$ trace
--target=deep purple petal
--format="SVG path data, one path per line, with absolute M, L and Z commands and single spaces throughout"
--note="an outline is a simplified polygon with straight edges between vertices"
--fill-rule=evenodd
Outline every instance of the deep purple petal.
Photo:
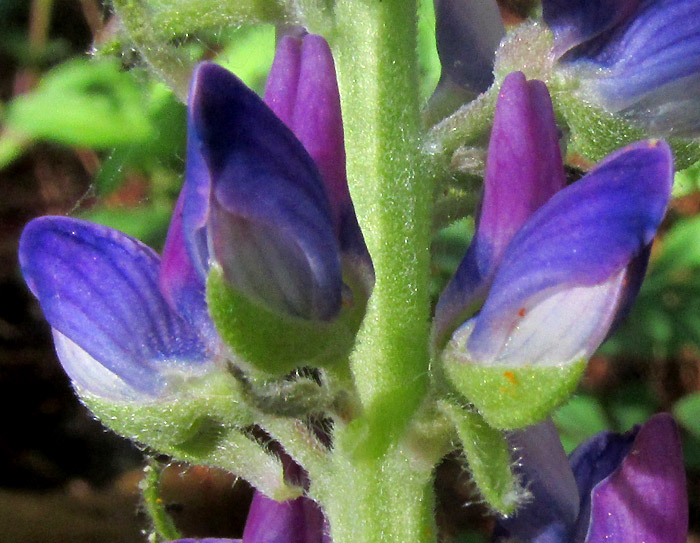
M 202 142 L 195 125 L 194 106 L 196 95 L 195 91 L 196 85 L 200 78 L 200 72 L 207 64 L 200 64 L 196 69 L 193 75 L 188 102 L 187 153 L 186 159 L 185 180 L 180 196 L 182 203 L 182 225 L 185 244 L 191 261 L 203 281 L 207 278 L 210 262 L 210 258 L 207 237 L 207 225 L 209 218 L 212 183 L 211 174 L 202 152 Z
M 19 254 L 23 274 L 31 290 L 38 298 L 46 318 L 55 331 L 57 350 L 68 373 L 78 385 L 89 391 L 109 395 L 114 381 L 107 386 L 91 378 L 109 372 L 139 393 L 157 395 L 166 383 L 168 371 L 186 370 L 193 365 L 201 365 L 207 361 L 203 344 L 194 330 L 171 310 L 158 288 L 159 257 L 150 249 L 136 240 L 109 228 L 67 217 L 41 217 L 28 224 L 22 235 Z M 116 395 L 126 394 L 126 389 L 115 390 Z
M 159 278 L 160 289 L 168 303 L 178 314 L 203 335 L 210 339 L 214 337 L 213 325 L 208 313 L 205 297 L 205 284 L 203 279 L 196 269 L 185 244 L 182 216 L 185 191 L 180 194 L 173 213 L 161 260 Z
M 243 543 L 326 543 L 330 540 L 325 534 L 326 528 L 323 515 L 316 503 L 306 497 L 302 497 L 285 502 L 278 502 L 266 497 L 262 493 L 256 492 L 248 516 L 243 536 Z
M 489 88 L 494 81 L 493 70 L 496 50 L 505 34 L 505 28 L 501 18 L 497 3 L 493 0 L 435 0 L 436 33 L 437 47 L 442 67 L 442 71 L 440 85 L 446 85 L 448 80 L 464 88 L 479 93 L 483 92 Z
M 570 539 L 579 511 L 579 499 L 576 484 L 556 429 L 550 419 L 536 425 L 512 432 L 509 439 L 516 462 L 516 472 L 521 478 L 522 483 L 531 495 L 531 499 L 525 503 L 510 517 L 499 520 L 494 533 L 496 541 L 526 541 L 530 543 L 571 543 Z
M 607 110 L 621 113 L 642 123 L 656 134 L 695 135 L 700 131 L 700 20 L 700 3 L 695 0 L 646 0 L 627 22 L 614 30 L 601 36 L 575 51 L 570 60 L 576 61 L 584 68 L 581 72 L 585 89 L 597 96 Z M 585 70 L 586 62 L 591 64 L 591 72 Z
M 320 36 L 311 34 L 303 37 L 285 36 L 280 40 L 265 91 L 265 101 L 272 110 L 292 131 L 312 158 L 321 174 L 330 203 L 336 235 L 339 241 L 341 251 L 359 255 L 369 261 L 363 238 L 357 222 L 347 183 L 344 138 L 340 99 L 333 58 L 327 42 Z
M 264 101 L 280 120 L 294 132 L 294 113 L 297 100 L 297 95 L 302 59 L 302 37 L 287 35 L 280 39 L 276 49 L 274 60 L 267 79 L 264 95 Z
M 544 19 L 554 33 L 555 45 L 555 54 L 559 56 L 574 47 L 586 41 L 591 39 L 612 28 L 633 13 L 639 4 L 641 0 L 542 0 L 542 6 Z
M 442 296 L 436 309 L 436 328 L 439 332 L 450 323 L 459 320 L 460 314 L 483 299 L 506 247 L 520 227 L 546 202 L 566 184 L 552 103 L 545 84 L 536 80 L 527 81 L 522 72 L 515 72 L 505 78 L 498 98 L 489 147 L 482 204 L 476 233 L 468 251 Z
M 203 158 L 210 180 L 211 195 L 209 207 L 202 213 L 203 195 L 193 198 L 193 216 L 206 218 L 211 257 L 222 266 L 225 278 L 237 288 L 275 308 L 305 318 L 330 319 L 339 311 L 341 296 L 341 277 L 338 245 L 334 235 L 330 206 L 317 168 L 298 140 L 252 91 L 226 70 L 213 64 L 204 63 L 198 68 L 191 91 L 190 110 L 193 145 Z M 185 196 L 184 216 L 186 235 L 190 227 L 187 223 L 190 193 Z M 192 190 L 198 195 L 205 192 L 203 181 Z
M 686 543 L 688 528 L 688 509 L 685 476 L 679 433 L 673 420 L 668 414 L 660 414 L 653 417 L 639 430 L 629 452 L 618 469 L 593 489 L 590 528 L 584 543 L 605 543 L 612 541 L 619 543 Z
M 673 178 L 672 156 L 668 145 L 659 141 L 647 141 L 634 144 L 610 156 L 585 177 L 557 194 L 522 227 L 506 250 L 485 305 L 476 320 L 467 345 L 471 360 L 485 364 L 555 364 L 569 361 L 569 357 L 588 357 L 604 338 L 615 317 L 620 298 L 625 290 L 626 266 L 651 243 L 666 210 Z
M 631 448 L 639 428 L 624 434 L 619 434 L 607 431 L 598 433 L 579 445 L 571 454 L 569 460 L 578 488 L 580 499 L 580 516 L 574 541 L 583 542 L 588 529 L 591 510 L 591 493 L 594 487 L 619 467 Z

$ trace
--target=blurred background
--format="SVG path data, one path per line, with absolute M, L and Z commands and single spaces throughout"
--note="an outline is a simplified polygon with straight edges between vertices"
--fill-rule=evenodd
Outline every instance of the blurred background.
M 138 485 L 145 465 L 144 452 L 105 429 L 78 401 L 55 356 L 47 324 L 19 274 L 16 253 L 21 227 L 34 217 L 50 213 L 78 216 L 117 228 L 160 250 L 184 169 L 185 107 L 167 88 L 149 75 L 140 56 L 124 43 L 119 24 L 101 0 L 0 0 L 0 303 L 0 410 L 3 430 L 0 434 L 0 541 L 11 543 L 113 543 L 146 541 L 147 521 L 140 502 Z M 682 427 L 691 507 L 691 542 L 700 540 L 700 351 L 700 164 L 678 174 L 674 202 L 655 247 L 648 277 L 629 319 L 592 360 L 579 392 L 555 417 L 567 451 L 600 429 L 625 431 L 661 409 L 674 412 Z M 163 500 L 185 536 L 239 536 L 252 491 L 231 474 L 173 464 L 164 471 Z M 179 44 L 179 53 L 190 59 L 216 58 L 257 90 L 261 90 L 274 53 L 274 27 L 243 28 L 190 35 Z M 491 522 L 472 489 L 461 458 L 449 457 L 438 470 L 439 522 L 446 542 L 484 543 Z M 436 294 L 454 270 L 466 247 L 470 221 L 463 221 L 439 233 L 433 247 Z M 439 75 L 431 1 L 422 3 L 420 25 L 422 92 L 427 102 Z M 517 23 L 518 2 L 504 5 L 510 23 Z

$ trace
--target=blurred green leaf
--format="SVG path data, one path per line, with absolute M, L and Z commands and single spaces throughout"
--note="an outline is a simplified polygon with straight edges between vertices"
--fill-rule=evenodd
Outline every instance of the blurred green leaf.
M 624 354 L 644 358 L 673 356 L 690 345 L 700 351 L 700 283 L 697 279 L 700 275 L 700 216 L 677 220 L 661 240 L 658 253 L 650 264 L 648 273 L 631 313 L 624 324 L 602 348 L 602 352 L 613 355 Z
M 559 431 L 562 443 L 567 454 L 586 439 L 601 431 L 611 428 L 602 405 L 595 397 L 586 395 L 576 395 L 571 398 L 568 403 L 559 408 L 553 415 L 553 419 Z
M 700 438 L 692 434 L 684 433 L 682 436 L 683 458 L 687 469 L 691 469 L 696 471 L 700 471 Z
M 420 0 L 419 4 L 418 21 L 418 43 L 419 65 L 421 79 L 420 82 L 420 89 L 421 97 L 427 100 L 432 94 L 437 84 L 441 71 L 441 66 L 437 51 L 436 43 L 435 24 L 435 16 L 433 0 Z
M 672 196 L 675 197 L 681 197 L 700 190 L 700 161 L 683 170 L 679 171 L 675 174 Z
M 99 208 L 80 213 L 78 217 L 116 229 L 140 240 L 148 245 L 157 249 L 163 246 L 172 211 L 171 207 L 158 205 L 144 205 L 144 206 L 129 208 L 125 207 L 105 208 Z
M 666 234 L 663 238 L 660 253 L 651 264 L 651 270 L 654 275 L 669 273 L 686 268 L 700 267 L 700 215 L 690 218 L 677 221 Z
M 16 98 L 8 106 L 6 120 L 9 127 L 32 138 L 47 139 L 70 145 L 99 148 L 108 148 L 128 142 L 144 141 L 153 136 L 153 127 L 144 113 L 144 101 L 141 88 L 130 73 L 121 71 L 118 63 L 113 60 L 103 59 L 98 61 L 82 60 L 72 60 L 50 71 L 33 92 Z
M 243 82 L 258 93 L 262 94 L 265 82 L 274 58 L 275 48 L 275 30 L 273 25 L 261 25 L 238 28 L 225 38 L 226 45 L 216 58 L 216 62 L 220 64 L 237 75 Z
M 673 408 L 673 413 L 678 423 L 695 436 L 700 439 L 700 393 L 696 393 L 685 396 L 677 402 Z
M 435 300 L 444 289 L 447 283 L 454 273 L 465 254 L 470 241 L 473 235 L 475 226 L 473 218 L 469 217 L 455 222 L 440 231 L 431 244 L 431 261 L 432 265 L 431 294 Z
M 155 174 L 162 176 L 163 172 L 169 170 L 173 181 L 178 180 L 184 167 L 186 132 L 186 108 L 164 84 L 152 82 L 144 92 L 143 113 L 152 127 L 152 137 L 142 142 L 130 142 L 115 147 L 103 163 L 96 177 L 96 188 L 98 195 L 106 195 L 119 187 L 127 174 L 134 171 L 146 172 L 151 178 Z M 179 188 L 178 183 L 170 189 Z
M 615 423 L 614 430 L 618 432 L 626 432 L 635 425 L 642 424 L 648 420 L 658 409 L 657 401 L 649 389 L 643 383 L 639 382 L 616 389 L 612 395 L 607 398 L 607 411 Z

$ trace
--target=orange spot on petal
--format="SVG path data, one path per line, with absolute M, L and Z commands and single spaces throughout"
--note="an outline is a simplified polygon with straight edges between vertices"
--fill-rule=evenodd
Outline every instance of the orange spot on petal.
M 512 385 L 516 385 L 518 384 L 517 379 L 515 375 L 512 371 L 504 371 L 503 375 Z

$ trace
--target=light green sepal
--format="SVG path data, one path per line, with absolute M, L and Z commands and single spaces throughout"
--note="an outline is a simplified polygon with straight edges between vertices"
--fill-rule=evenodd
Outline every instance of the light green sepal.
M 227 286 L 220 268 L 212 267 L 207 282 L 207 301 L 210 313 L 220 335 L 240 359 L 254 368 L 270 375 L 284 375 L 301 366 L 325 366 L 346 358 L 354 342 L 354 333 L 342 314 L 331 322 L 303 319 L 285 315 L 270 309 Z
M 592 164 L 601 160 L 611 153 L 629 144 L 650 137 L 643 128 L 636 126 L 620 116 L 605 111 L 581 98 L 571 89 L 567 89 L 552 94 L 555 110 L 565 120 L 570 132 L 567 151 L 581 156 Z M 680 138 L 670 138 L 668 141 L 673 150 L 676 167 L 680 169 L 688 167 L 700 158 L 700 147 L 695 140 Z
M 193 377 L 180 384 L 168 388 L 172 390 L 167 396 L 150 400 L 146 398 L 136 401 L 114 401 L 90 394 L 78 389 L 78 393 L 85 404 L 104 424 L 116 432 L 161 451 L 194 439 L 200 431 L 204 420 L 216 421 L 222 425 L 246 426 L 252 423 L 252 416 L 249 409 L 242 401 L 238 382 L 226 373 L 215 371 L 199 377 Z
M 78 390 L 85 405 L 107 426 L 116 432 L 152 449 L 181 461 L 218 467 L 231 472 L 245 479 L 259 490 L 273 499 L 284 500 L 299 496 L 303 490 L 286 482 L 280 460 L 247 430 L 253 423 L 253 416 L 250 410 L 242 401 L 238 382 L 226 372 L 213 372 L 204 376 L 190 379 L 164 398 L 139 401 L 113 401 Z
M 440 409 L 449 419 L 455 427 L 468 463 L 473 480 L 486 502 L 501 515 L 510 515 L 525 495 L 511 469 L 512 463 L 509 446 L 502 432 L 488 425 L 479 414 L 447 401 L 439 401 Z
M 521 428 L 539 422 L 548 416 L 556 407 L 565 402 L 574 391 L 586 366 L 585 360 L 558 366 L 532 367 L 482 366 L 466 363 L 462 360 L 451 358 L 448 352 L 443 358 L 446 373 L 453 386 L 468 401 L 472 403 L 491 426 L 506 430 Z

